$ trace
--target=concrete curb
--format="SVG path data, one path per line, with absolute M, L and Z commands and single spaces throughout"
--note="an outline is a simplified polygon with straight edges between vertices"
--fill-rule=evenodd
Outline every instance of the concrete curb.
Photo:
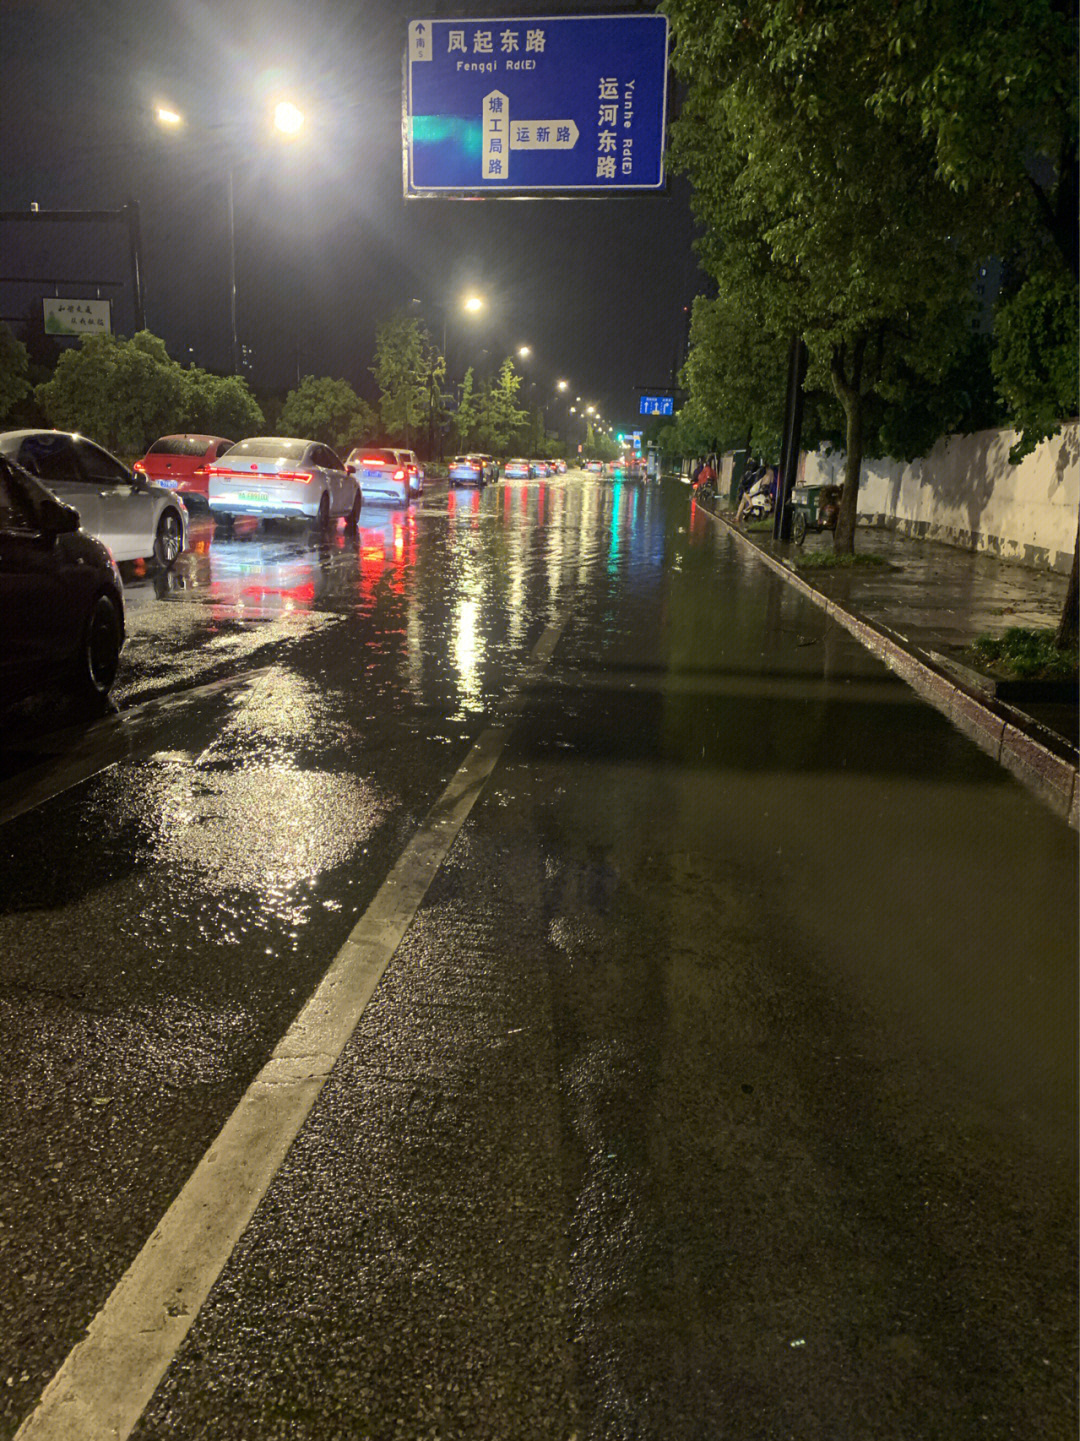
M 847 610 L 796 573 L 792 567 L 767 552 L 725 518 L 700 503 L 698 507 L 754 555 L 850 633 L 963 732 L 1076 829 L 1080 829 L 1080 791 L 1076 762 L 1057 754 L 1025 729 L 1025 717 L 1005 702 L 995 701 L 991 704 L 958 683 L 921 656 L 887 628 Z

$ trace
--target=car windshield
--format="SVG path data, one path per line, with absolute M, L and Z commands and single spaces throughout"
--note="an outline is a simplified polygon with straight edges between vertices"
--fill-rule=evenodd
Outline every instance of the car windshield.
M 147 453 L 149 455 L 164 455 L 198 457 L 204 456 L 209 442 L 205 437 L 183 436 L 172 436 L 160 439 L 153 444 Z
M 309 442 L 299 439 L 288 439 L 272 437 L 263 437 L 245 440 L 232 447 L 223 458 L 232 460 L 242 458 L 300 461 L 308 449 Z

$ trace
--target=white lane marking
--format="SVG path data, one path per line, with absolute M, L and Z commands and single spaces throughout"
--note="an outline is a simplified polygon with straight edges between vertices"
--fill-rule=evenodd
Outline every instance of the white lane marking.
M 499 759 L 529 684 L 549 661 L 567 620 L 564 615 L 550 624 L 536 644 L 523 680 L 499 707 L 495 723 L 484 730 L 354 928 L 317 987 L 102 1308 L 46 1388 L 38 1404 L 16 1433 L 16 1441 L 125 1441 L 147 1405 L 300 1130 L 459 831 Z

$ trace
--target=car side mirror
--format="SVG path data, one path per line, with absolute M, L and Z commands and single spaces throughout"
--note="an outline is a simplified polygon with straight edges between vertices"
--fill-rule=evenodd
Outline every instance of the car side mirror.
M 344 468 L 347 474 L 355 474 L 357 467 L 355 462 L 347 461 Z
M 61 534 L 75 533 L 80 527 L 81 521 L 78 511 L 74 508 L 59 501 L 51 496 L 46 496 L 41 499 L 38 514 L 39 522 L 44 535 L 51 537 Z

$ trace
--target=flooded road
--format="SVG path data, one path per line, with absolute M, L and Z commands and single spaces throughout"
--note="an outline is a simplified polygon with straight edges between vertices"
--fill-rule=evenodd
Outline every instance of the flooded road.
M 426 496 L 406 511 L 365 507 L 358 534 L 238 528 L 226 542 L 196 518 L 192 550 L 171 575 L 127 576 L 128 639 L 113 715 L 87 726 L 25 724 L 0 758 L 0 1129 L 0 1436 L 30 1436 L 615 1438 L 1062 1437 L 1075 1435 L 1076 859 L 1074 834 L 851 639 L 714 528 L 679 486 L 617 484 L 571 475 Z M 177 1272 L 141 1268 L 150 1237 L 194 1195 Z M 46 1385 L 102 1313 L 99 1351 L 63 1374 L 64 1404 L 34 1411 Z M 201 1186 L 208 1170 L 251 1203 L 217 1234 Z M 107 1303 L 128 1267 L 153 1324 Z M 276 1076 L 303 1094 L 291 1122 L 274 1118 Z M 150 1331 L 159 1338 L 140 1381 L 133 1357 Z M 218 1139 L 258 1111 L 243 1146 Z M 124 1422 L 74 1427 L 84 1408 Z

